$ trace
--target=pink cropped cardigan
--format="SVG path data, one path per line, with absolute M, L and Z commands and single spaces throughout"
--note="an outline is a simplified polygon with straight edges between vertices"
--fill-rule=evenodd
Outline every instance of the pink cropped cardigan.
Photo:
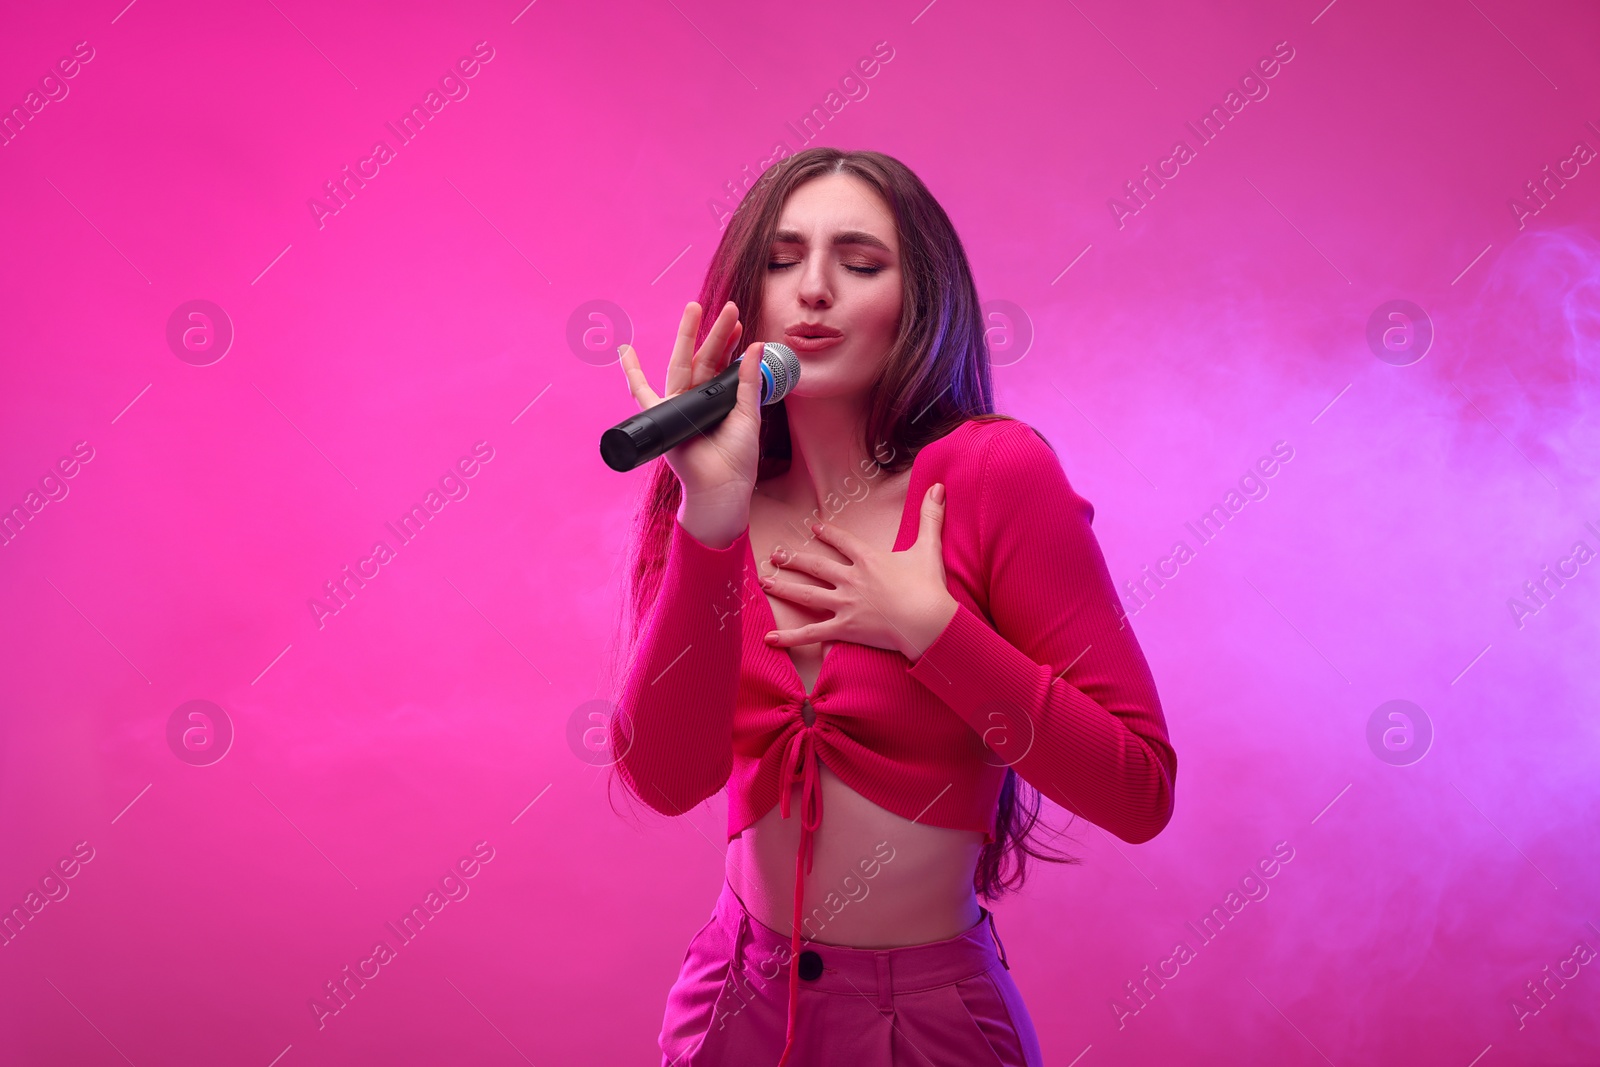
M 788 819 L 792 787 L 802 786 L 790 973 L 789 1038 L 794 1035 L 803 881 L 822 814 L 818 762 L 825 763 L 850 788 L 891 813 L 928 825 L 980 832 L 992 843 L 999 796 L 1008 767 L 1058 805 L 1136 844 L 1156 836 L 1172 817 L 1177 762 L 1150 670 L 1121 607 L 1091 525 L 1094 507 L 1072 489 L 1053 450 L 1037 432 L 1020 420 L 975 418 L 922 448 L 915 457 L 894 551 L 904 551 L 917 539 L 923 495 L 937 481 L 947 488 L 942 542 L 947 584 L 959 607 L 942 633 L 914 663 L 897 651 L 842 641 L 827 649 L 813 693 L 807 694 L 790 654 L 762 639 L 776 625 L 770 603 L 759 585 L 747 528 L 725 549 L 704 545 L 674 521 L 658 597 L 642 627 L 610 732 L 621 775 L 634 794 L 662 814 L 680 815 L 727 787 L 729 841 L 777 805 Z

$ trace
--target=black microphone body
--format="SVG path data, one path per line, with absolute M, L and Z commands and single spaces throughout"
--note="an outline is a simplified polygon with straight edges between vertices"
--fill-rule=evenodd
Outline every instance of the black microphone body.
M 740 357 L 699 387 L 684 392 L 636 414 L 603 433 L 600 443 L 601 456 L 611 469 L 624 473 L 666 453 L 694 434 L 707 432 L 727 416 L 736 406 Z M 798 358 L 787 345 L 769 341 L 762 346 L 762 406 L 778 402 L 798 384 L 800 369 Z

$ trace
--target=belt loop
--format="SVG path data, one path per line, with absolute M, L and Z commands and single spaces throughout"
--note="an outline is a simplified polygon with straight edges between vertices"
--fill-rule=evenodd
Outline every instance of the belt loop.
M 748 924 L 748 917 L 741 905 L 739 922 L 736 926 L 735 939 L 732 949 L 728 972 L 723 984 L 732 997 L 737 999 L 737 1006 L 725 1007 L 716 1020 L 719 1031 L 727 1026 L 729 1018 L 743 1010 L 754 991 L 744 965 L 743 950 Z M 719 995 L 718 1004 L 723 1000 Z
M 750 930 L 749 923 L 749 915 L 742 906 L 733 951 L 733 962 L 737 973 L 745 974 L 743 954 L 743 947 Z M 748 986 L 748 978 L 745 982 Z
M 998 948 L 1000 961 L 1007 971 L 1009 971 L 1009 966 L 1003 944 L 1000 939 L 996 927 L 993 912 L 986 908 L 981 907 L 987 917 L 992 936 Z
M 883 1015 L 892 1015 L 894 1010 L 892 995 L 892 983 L 891 976 L 890 955 L 889 951 L 875 951 L 874 956 L 876 965 L 877 977 L 878 1008 Z

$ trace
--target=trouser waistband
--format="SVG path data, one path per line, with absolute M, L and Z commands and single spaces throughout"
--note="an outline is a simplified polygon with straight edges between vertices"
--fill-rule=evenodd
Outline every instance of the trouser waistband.
M 800 985 L 822 992 L 866 996 L 888 1010 L 891 996 L 953 984 L 985 972 L 998 963 L 1008 968 L 991 912 L 981 907 L 982 916 L 972 927 L 949 939 L 925 944 L 877 949 L 802 942 Z M 754 917 L 725 879 L 714 912 L 725 929 L 738 930 L 734 937 L 736 969 L 749 980 L 759 978 L 775 982 L 789 973 L 791 940 Z M 807 961 L 806 953 L 815 953 L 821 965 L 817 974 L 816 961 Z

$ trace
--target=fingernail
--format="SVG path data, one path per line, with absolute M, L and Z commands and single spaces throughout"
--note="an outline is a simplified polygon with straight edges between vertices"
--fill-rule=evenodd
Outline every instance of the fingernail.
M 945 488 L 942 483 L 938 483 L 933 486 L 932 491 L 933 498 L 936 503 L 943 504 L 945 497 Z
M 778 634 L 774 631 L 766 634 L 764 639 L 770 642 L 776 640 Z

